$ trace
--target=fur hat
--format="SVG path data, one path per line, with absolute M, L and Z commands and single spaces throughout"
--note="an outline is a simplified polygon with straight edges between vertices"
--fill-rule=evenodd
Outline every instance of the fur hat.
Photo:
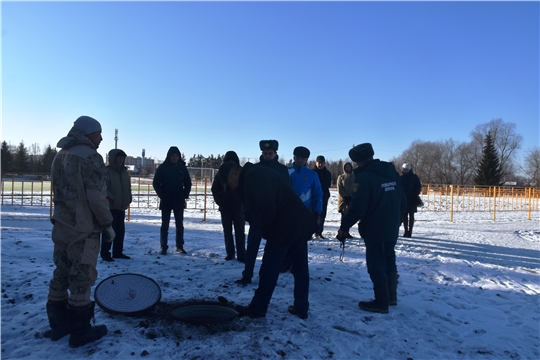
M 83 135 L 85 136 L 93 133 L 102 130 L 101 126 L 99 122 L 93 118 L 88 116 L 80 116 L 74 123 L 73 127 L 77 130 Z
M 223 184 L 227 184 L 228 180 L 228 176 L 231 169 L 239 165 L 233 162 L 228 161 L 230 162 L 225 162 L 219 167 L 217 175 Z
M 319 155 L 318 157 L 317 155 L 316 162 L 325 162 L 325 157 L 323 155 Z
M 349 156 L 352 161 L 357 162 L 361 162 L 370 158 L 374 156 L 374 151 L 371 144 L 369 143 L 363 143 L 352 148 L 349 152 Z
M 293 152 L 293 155 L 298 156 L 304 158 L 309 158 L 310 154 L 310 152 L 308 148 L 301 146 L 299 146 L 295 148 Z
M 412 168 L 411 165 L 409 163 L 405 163 L 402 165 L 402 169 L 412 170 L 410 169 Z
M 279 144 L 277 140 L 261 140 L 259 144 L 260 145 L 260 149 L 261 151 L 268 150 L 272 150 L 277 151 L 278 149 Z

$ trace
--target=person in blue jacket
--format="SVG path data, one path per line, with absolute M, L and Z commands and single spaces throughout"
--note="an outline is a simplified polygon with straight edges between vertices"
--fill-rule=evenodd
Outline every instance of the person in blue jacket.
M 294 191 L 300 198 L 309 210 L 313 213 L 317 222 L 322 210 L 323 191 L 317 173 L 307 167 L 307 163 L 311 152 L 306 147 L 298 146 L 293 150 L 294 160 L 292 166 L 288 168 L 289 173 Z
M 368 273 L 373 284 L 375 300 L 367 302 L 360 301 L 358 305 L 362 310 L 387 314 L 389 305 L 397 305 L 397 297 L 396 293 L 398 276 L 396 263 L 395 248 L 401 223 L 407 204 L 400 177 L 393 164 L 373 158 L 374 152 L 371 144 L 365 143 L 352 148 L 349 152 L 349 157 L 359 166 L 354 170 L 355 182 L 349 211 L 343 215 L 337 237 L 343 244 L 351 226 L 358 222 L 359 233 L 364 240 L 366 248 L 366 260 Z

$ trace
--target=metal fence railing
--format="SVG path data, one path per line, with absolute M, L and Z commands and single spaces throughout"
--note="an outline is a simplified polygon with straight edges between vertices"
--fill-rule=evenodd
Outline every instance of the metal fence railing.
M 447 185 L 426 185 L 422 187 L 421 197 L 425 205 L 418 210 L 421 212 L 448 212 L 452 222 L 454 213 L 463 212 L 487 212 L 492 213 L 492 217 L 495 221 L 497 212 L 516 211 L 525 213 L 528 219 L 531 219 L 531 213 L 540 211 L 540 192 L 538 188 L 524 187 L 491 187 Z M 2 178 L 1 185 L 0 206 L 14 205 L 35 206 L 53 206 L 51 182 L 46 175 L 19 177 L 11 176 Z M 212 177 L 206 177 L 192 176 L 192 188 L 190 197 L 187 203 L 187 209 L 201 210 L 206 220 L 206 212 L 210 210 L 217 210 L 217 206 L 214 202 L 211 192 Z M 159 200 L 152 186 L 152 178 L 133 176 L 131 181 L 133 200 L 130 208 L 158 208 Z

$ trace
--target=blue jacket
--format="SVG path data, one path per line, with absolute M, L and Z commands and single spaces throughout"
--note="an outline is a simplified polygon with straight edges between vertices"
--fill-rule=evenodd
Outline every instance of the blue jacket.
M 288 168 L 289 174 L 291 178 L 293 188 L 296 193 L 311 212 L 320 214 L 322 211 L 322 200 L 323 194 L 321 185 L 318 176 L 314 171 L 309 169 L 305 166 L 299 167 L 294 164 Z

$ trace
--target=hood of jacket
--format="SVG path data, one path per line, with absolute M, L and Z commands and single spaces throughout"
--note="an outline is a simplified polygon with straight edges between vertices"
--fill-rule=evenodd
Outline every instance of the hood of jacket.
M 109 166 L 112 168 L 118 170 L 125 168 L 125 166 L 123 166 L 119 167 L 116 163 L 116 158 L 118 155 L 123 156 L 125 157 L 126 155 L 124 151 L 120 149 L 114 149 L 110 151 L 109 152 L 108 156 Z
M 74 128 L 71 129 L 66 137 L 64 137 L 58 141 L 57 146 L 59 148 L 66 149 L 78 145 L 85 145 L 91 147 L 92 149 L 96 149 L 93 143 L 80 132 Z
M 164 163 L 168 163 L 172 164 L 171 160 L 170 159 L 170 155 L 175 154 L 177 154 L 179 157 L 179 162 L 183 162 L 181 154 L 177 146 L 171 146 L 168 151 L 167 154 L 166 158 L 164 162 Z
M 352 167 L 352 163 L 348 162 L 347 162 L 343 164 L 343 169 L 342 167 L 343 173 L 348 174 L 352 174 L 354 170 L 353 165 Z M 346 172 L 345 169 L 348 164 L 351 168 L 351 172 L 349 173 Z

